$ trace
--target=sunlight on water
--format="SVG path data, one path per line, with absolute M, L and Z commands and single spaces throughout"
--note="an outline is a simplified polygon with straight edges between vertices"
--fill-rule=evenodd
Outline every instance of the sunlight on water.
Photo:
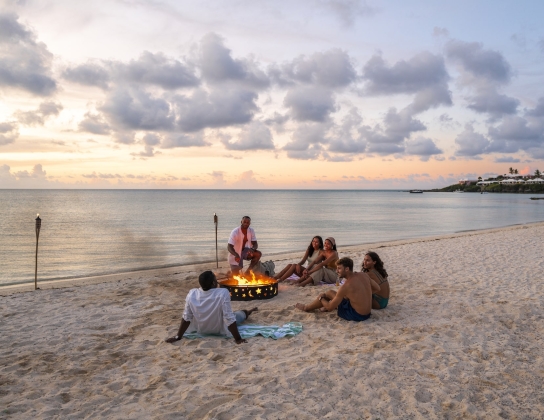
M 138 191 L 0 190 L 0 203 L 0 285 L 34 281 L 35 217 L 39 212 L 42 224 L 39 240 L 39 279 L 43 280 L 103 274 L 137 269 L 215 260 L 215 238 L 214 211 L 218 216 L 219 259 L 226 260 L 226 244 L 230 231 L 238 225 L 242 215 L 251 215 L 264 261 L 272 254 L 288 251 L 303 251 L 314 235 L 334 236 L 338 246 L 444 234 L 466 230 L 489 228 L 544 220 L 544 201 L 530 201 L 527 194 L 469 194 L 433 193 L 415 194 L 393 191 L 182 191 L 156 190 Z

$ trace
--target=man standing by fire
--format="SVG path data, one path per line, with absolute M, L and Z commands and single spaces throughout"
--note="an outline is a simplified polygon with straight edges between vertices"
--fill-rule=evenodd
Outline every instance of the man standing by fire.
M 247 271 L 251 271 L 257 264 L 260 260 L 262 253 L 257 250 L 258 244 L 254 229 L 250 227 L 251 219 L 249 216 L 244 216 L 241 221 L 241 225 L 233 230 L 230 235 L 227 248 L 229 253 L 228 260 L 233 274 L 238 274 L 243 267 L 243 260 L 251 261 Z

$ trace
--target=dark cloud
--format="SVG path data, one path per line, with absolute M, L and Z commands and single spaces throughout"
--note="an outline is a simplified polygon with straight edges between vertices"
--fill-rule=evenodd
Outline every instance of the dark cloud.
M 404 60 L 398 62 L 392 66 L 389 66 L 380 55 L 373 56 L 366 64 L 363 69 L 363 79 L 367 81 L 366 90 L 369 94 L 376 95 L 383 95 L 403 93 L 415 93 L 439 85 L 442 89 L 447 91 L 447 82 L 449 77 L 442 57 L 427 52 L 423 52 L 406 61 Z
M 348 114 L 343 119 L 340 125 L 332 127 L 329 131 L 329 146 L 328 151 L 332 152 L 353 154 L 365 152 L 367 144 L 361 131 L 361 125 L 363 121 L 356 108 L 352 108 Z M 341 161 L 343 158 L 337 156 L 333 156 L 326 159 L 332 161 Z
M 258 66 L 253 60 L 245 59 L 235 59 L 231 57 L 231 52 L 224 44 L 223 38 L 213 33 L 204 36 L 200 42 L 197 63 L 205 80 L 211 83 L 232 82 L 239 82 L 252 87 L 267 87 L 270 83 L 268 77 Z
M 457 150 L 454 155 L 458 156 L 475 157 L 480 154 L 484 153 L 489 146 L 491 141 L 481 134 L 475 132 L 473 126 L 470 124 L 465 125 L 465 130 L 458 135 L 455 140 L 457 146 Z
M 143 136 L 142 140 L 145 145 L 151 146 L 155 146 L 160 144 L 162 139 L 161 140 L 161 136 L 155 133 L 147 133 Z
M 474 96 L 470 98 L 470 102 L 468 108 L 480 113 L 487 113 L 496 118 L 506 114 L 515 114 L 519 105 L 519 100 L 498 93 L 493 89 L 482 90 Z
M 58 116 L 63 109 L 62 105 L 53 101 L 47 101 L 40 104 L 37 110 L 33 111 L 18 111 L 14 114 L 20 124 L 30 126 L 39 126 L 44 125 L 46 119 L 53 116 Z
M 528 117 L 544 117 L 544 97 L 540 97 L 537 104 L 534 109 L 527 110 L 525 115 Z
M 251 121 L 258 108 L 255 103 L 257 97 L 256 93 L 246 89 L 230 87 L 232 88 L 218 88 L 209 93 L 205 90 L 199 89 L 193 92 L 192 96 L 177 96 L 174 100 L 175 108 L 177 115 L 177 125 L 182 131 L 189 132 L 199 131 L 204 128 L 216 128 L 239 124 L 244 124 Z
M 0 146 L 9 144 L 13 142 L 18 138 L 19 134 L 19 126 L 15 123 L 11 123 L 5 122 L 0 124 Z
M 100 114 L 92 114 L 91 112 L 87 112 L 84 119 L 79 123 L 79 132 L 87 132 L 98 135 L 106 135 L 111 133 L 111 128 L 109 124 L 105 121 L 104 117 Z
M 291 141 L 282 148 L 289 152 L 303 152 L 311 149 L 313 150 L 312 154 L 321 149 L 313 146 L 323 144 L 327 144 L 329 140 L 327 139 L 326 134 L 330 126 L 329 124 L 317 123 L 307 123 L 303 124 L 299 124 L 293 133 Z
M 145 90 L 135 89 L 119 89 L 110 93 L 103 105 L 98 109 L 104 113 L 112 126 L 123 129 L 140 130 L 171 130 L 174 125 L 174 116 L 171 111 L 170 104 L 165 100 L 161 98 L 153 97 Z
M 420 156 L 422 160 L 428 160 L 430 156 L 435 155 L 441 154 L 444 152 L 437 147 L 433 140 L 429 138 L 418 137 L 414 139 L 407 140 L 405 144 L 405 150 L 406 154 L 411 155 L 415 155 Z
M 492 139 L 492 142 L 488 149 L 489 152 L 511 153 L 515 153 L 521 150 L 527 152 L 534 158 L 540 158 L 544 149 L 544 121 L 538 120 L 531 121 L 518 116 L 508 116 L 503 118 L 500 125 L 489 128 L 489 135 Z
M 484 49 L 483 44 L 475 42 L 471 43 L 455 40 L 451 40 L 446 46 L 446 56 L 450 59 L 461 64 L 462 68 L 473 76 L 478 78 L 482 78 L 490 82 L 503 83 L 509 82 L 512 74 L 511 67 L 500 52 Z
M 183 63 L 177 60 L 168 57 L 160 52 L 155 54 L 146 51 L 136 60 L 132 60 L 127 64 L 116 63 L 115 67 L 118 76 L 123 80 L 135 83 L 147 84 L 159 86 L 165 89 L 173 89 L 197 86 L 199 82 L 198 78 L 194 75 L 193 70 Z
M 100 64 L 92 62 L 87 62 L 87 63 L 66 69 L 63 73 L 63 77 L 67 80 L 83 85 L 90 86 L 96 86 L 107 90 L 110 80 L 110 76 L 109 71 Z
M 505 157 L 500 157 L 495 159 L 495 162 L 498 163 L 519 163 L 521 159 L 517 159 L 509 156 L 503 156 Z
M 348 54 L 340 49 L 334 49 L 321 53 L 320 51 L 309 56 L 302 55 L 279 68 L 272 67 L 271 74 L 279 85 L 296 83 L 294 82 L 313 84 L 331 88 L 344 87 L 354 82 L 357 76 Z
M 197 133 L 193 135 L 180 134 L 176 135 L 168 135 L 162 142 L 160 147 L 165 149 L 181 147 L 181 148 L 192 147 L 197 147 L 210 146 L 211 144 L 205 141 L 201 133 Z
M 331 90 L 313 86 L 299 86 L 289 90 L 284 100 L 284 105 L 288 107 L 293 118 L 298 121 L 308 121 L 323 122 L 328 118 L 330 113 L 336 110 L 333 94 Z
M 267 126 L 260 122 L 254 121 L 243 129 L 239 135 L 237 141 L 231 142 L 225 138 L 222 141 L 226 149 L 231 150 L 273 150 L 275 147 L 272 138 L 272 134 Z
M 16 88 L 24 90 L 38 96 L 49 96 L 57 90 L 57 84 L 51 74 L 51 64 L 53 56 L 48 50 L 45 44 L 36 41 L 35 35 L 18 22 L 18 15 L 6 13 L 0 13 L 0 86 L 8 88 Z

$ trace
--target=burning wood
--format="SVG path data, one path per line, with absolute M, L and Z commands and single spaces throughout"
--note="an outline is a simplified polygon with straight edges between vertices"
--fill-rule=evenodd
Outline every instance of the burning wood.
M 219 281 L 220 286 L 228 289 L 232 300 L 272 299 L 278 292 L 278 287 L 277 280 L 259 273 L 248 272 L 244 274 L 234 275 L 228 279 Z

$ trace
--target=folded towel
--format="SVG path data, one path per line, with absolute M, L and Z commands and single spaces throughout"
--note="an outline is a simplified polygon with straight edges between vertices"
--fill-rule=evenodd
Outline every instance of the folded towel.
M 302 324 L 297 322 L 289 322 L 280 327 L 281 326 L 269 326 L 246 324 L 238 326 L 238 329 L 242 338 L 245 339 L 259 335 L 268 338 L 276 339 L 288 336 L 294 336 L 298 334 L 302 331 Z M 229 338 L 225 336 L 211 335 L 205 335 L 194 332 L 195 333 L 185 333 L 183 337 L 188 339 L 192 339 L 208 337 L 220 337 Z

